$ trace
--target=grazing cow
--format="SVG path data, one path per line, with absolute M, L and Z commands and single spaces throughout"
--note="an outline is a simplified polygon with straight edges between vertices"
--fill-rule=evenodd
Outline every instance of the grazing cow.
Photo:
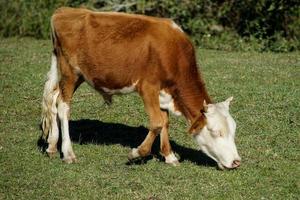
M 208 94 L 203 80 L 197 69 L 195 51 L 191 42 L 181 29 L 172 20 L 138 15 L 110 12 L 95 12 L 84 9 L 60 8 L 53 15 L 51 20 L 53 47 L 52 61 L 45 85 L 42 106 L 42 122 L 43 136 L 48 144 L 47 152 L 50 157 L 57 152 L 57 144 L 59 136 L 58 123 L 61 127 L 62 143 L 61 149 L 64 161 L 70 163 L 77 161 L 70 140 L 68 123 L 70 110 L 70 101 L 75 90 L 85 81 L 103 95 L 105 101 L 110 102 L 112 94 L 121 94 L 136 91 L 141 96 L 146 111 L 149 117 L 149 131 L 144 141 L 129 153 L 129 160 L 150 155 L 152 145 L 157 135 L 160 135 L 161 143 L 160 147 L 166 163 L 174 165 L 180 164 L 172 151 L 169 140 L 168 131 L 169 122 L 168 117 L 168 112 L 184 116 L 190 125 L 189 132 L 199 145 L 201 150 L 210 157 L 215 160 L 220 168 L 237 168 L 240 164 L 240 159 L 234 142 L 236 123 L 229 113 L 229 105 L 232 98 L 220 103 L 213 104 Z

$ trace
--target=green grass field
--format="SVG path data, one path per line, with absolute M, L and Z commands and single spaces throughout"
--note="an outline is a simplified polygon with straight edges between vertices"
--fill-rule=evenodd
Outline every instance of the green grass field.
M 39 127 L 41 108 L 41 99 L 44 81 L 50 65 L 51 41 L 41 41 L 27 38 L 23 39 L 0 39 L 0 199 L 168 199 L 300 199 L 300 153 L 299 148 L 300 118 L 300 52 L 282 54 L 247 52 L 230 52 L 203 50 L 198 50 L 198 59 L 210 94 L 216 102 L 231 96 L 235 97 L 230 111 L 238 124 L 236 143 L 242 159 L 242 165 L 238 170 L 224 171 L 217 170 L 215 165 L 197 151 L 197 146 L 187 133 L 188 128 L 184 119 L 172 117 L 170 134 L 172 146 L 177 156 L 181 158 L 181 164 L 178 168 L 166 165 L 158 155 L 158 142 L 153 149 L 153 155 L 140 163 L 128 165 L 127 155 L 131 148 L 137 146 L 146 134 L 147 118 L 140 98 L 135 94 L 114 97 L 112 106 L 105 105 L 100 95 L 84 83 L 73 97 L 70 127 L 73 140 L 73 148 L 80 163 L 68 165 L 63 163 L 58 157 L 50 159 L 39 151 L 37 143 L 41 133 Z

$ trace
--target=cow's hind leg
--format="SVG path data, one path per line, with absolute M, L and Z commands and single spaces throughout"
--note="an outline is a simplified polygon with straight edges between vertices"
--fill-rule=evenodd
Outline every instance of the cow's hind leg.
M 58 116 L 60 121 L 61 127 L 62 142 L 61 151 L 63 155 L 63 161 L 65 161 L 67 163 L 71 163 L 76 161 L 76 157 L 74 153 L 72 148 L 71 141 L 69 133 L 69 122 L 70 106 L 70 102 L 68 101 L 62 96 L 59 100 L 58 103 Z
M 62 141 L 61 151 L 63 155 L 63 161 L 67 163 L 71 163 L 76 161 L 76 157 L 73 150 L 69 133 L 69 127 L 70 107 L 70 103 L 74 92 L 79 85 L 83 82 L 82 77 L 81 77 L 77 74 L 74 73 L 70 65 L 68 64 L 63 56 L 61 56 L 59 61 L 61 73 L 61 79 L 59 83 L 60 94 L 58 98 L 58 116 L 60 123 L 61 127 L 61 131 Z

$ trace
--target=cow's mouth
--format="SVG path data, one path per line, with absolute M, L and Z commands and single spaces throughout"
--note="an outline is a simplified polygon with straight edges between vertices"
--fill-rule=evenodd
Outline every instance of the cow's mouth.
M 218 168 L 221 170 L 231 170 L 236 169 L 241 165 L 237 164 L 234 164 L 230 167 L 227 166 L 222 164 L 223 163 L 217 162 Z

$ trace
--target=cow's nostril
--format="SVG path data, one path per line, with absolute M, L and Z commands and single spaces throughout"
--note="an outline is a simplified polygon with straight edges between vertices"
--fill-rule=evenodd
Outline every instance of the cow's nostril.
M 235 168 L 240 166 L 241 161 L 239 160 L 234 160 L 232 164 L 232 167 Z

